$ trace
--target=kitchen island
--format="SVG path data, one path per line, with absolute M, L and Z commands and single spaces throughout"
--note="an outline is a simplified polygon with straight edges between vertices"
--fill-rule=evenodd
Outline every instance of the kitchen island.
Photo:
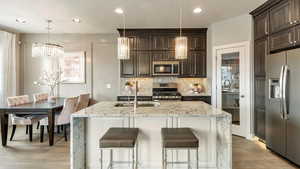
M 141 130 L 138 137 L 139 147 L 138 156 L 140 169 L 155 169 L 162 168 L 161 139 L 161 128 L 168 127 L 187 127 L 191 128 L 199 140 L 199 168 L 226 169 L 232 169 L 232 148 L 231 125 L 231 115 L 221 110 L 215 108 L 203 102 L 194 102 L 167 101 L 158 103 L 148 102 L 141 103 L 134 113 L 133 107 L 125 104 L 117 104 L 120 102 L 100 102 L 88 108 L 73 114 L 71 124 L 71 169 L 93 169 L 100 168 L 99 158 L 100 160 L 99 140 L 110 127 L 126 127 L 133 125 Z M 179 161 L 186 160 L 187 155 L 185 150 L 169 151 L 169 161 Z M 114 154 L 114 159 L 127 161 L 130 158 L 129 151 L 123 150 Z M 109 152 L 104 152 L 104 167 L 109 163 Z M 186 168 L 186 165 L 174 165 L 174 168 Z M 128 168 L 128 165 L 123 165 L 118 168 Z M 193 162 L 195 157 L 191 157 Z

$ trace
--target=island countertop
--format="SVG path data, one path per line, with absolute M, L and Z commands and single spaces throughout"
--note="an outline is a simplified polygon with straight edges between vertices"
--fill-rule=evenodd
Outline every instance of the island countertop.
M 160 102 L 139 102 L 140 104 L 147 103 L 153 103 L 157 106 L 151 107 L 137 107 L 135 114 L 134 113 L 135 117 L 155 117 L 176 116 L 192 116 L 215 117 L 228 117 L 232 116 L 228 113 L 203 102 L 185 101 L 186 102 L 178 101 L 162 101 Z M 116 107 L 115 105 L 118 103 L 125 103 L 127 102 L 107 101 L 103 101 L 98 103 L 76 113 L 72 114 L 73 117 L 119 117 L 128 116 L 133 114 L 133 106 L 125 107 Z

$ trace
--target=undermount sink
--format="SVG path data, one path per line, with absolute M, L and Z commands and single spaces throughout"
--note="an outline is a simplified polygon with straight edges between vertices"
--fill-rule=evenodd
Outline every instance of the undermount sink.
M 148 103 L 138 103 L 137 107 L 156 107 L 160 105 L 160 103 L 156 102 L 150 102 Z M 132 103 L 117 103 L 113 106 L 118 107 L 132 107 L 135 105 Z

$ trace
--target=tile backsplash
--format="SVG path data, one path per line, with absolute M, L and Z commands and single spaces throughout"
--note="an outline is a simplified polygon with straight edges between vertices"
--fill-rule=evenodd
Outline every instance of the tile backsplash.
M 211 85 L 209 79 L 205 78 L 186 78 L 166 77 L 159 77 L 155 78 L 121 78 L 120 80 L 120 84 L 119 95 L 124 96 L 130 95 L 134 95 L 134 89 L 129 89 L 125 87 L 126 82 L 132 82 L 136 80 L 138 81 L 139 87 L 139 95 L 142 96 L 152 96 L 152 93 L 153 83 L 177 83 L 178 85 L 178 91 L 184 96 L 194 96 L 201 95 L 206 96 L 206 95 L 210 96 L 211 94 Z M 200 84 L 203 88 L 202 92 L 198 94 L 194 94 L 192 91 L 193 87 L 193 84 Z

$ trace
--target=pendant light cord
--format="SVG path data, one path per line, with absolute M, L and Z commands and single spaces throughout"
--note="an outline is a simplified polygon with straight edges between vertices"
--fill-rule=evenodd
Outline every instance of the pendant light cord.
M 180 26 L 179 24 L 180 28 L 180 38 L 182 35 L 182 8 L 180 4 L 180 9 L 179 14 L 180 12 L 180 17 L 179 22 L 180 20 Z
M 126 37 L 125 33 L 126 25 L 125 14 L 123 12 L 123 37 Z
M 48 19 L 47 22 L 47 32 L 48 34 L 47 39 L 48 37 L 47 41 L 48 45 L 50 42 L 50 31 L 51 27 L 50 29 L 50 24 L 52 21 Z

